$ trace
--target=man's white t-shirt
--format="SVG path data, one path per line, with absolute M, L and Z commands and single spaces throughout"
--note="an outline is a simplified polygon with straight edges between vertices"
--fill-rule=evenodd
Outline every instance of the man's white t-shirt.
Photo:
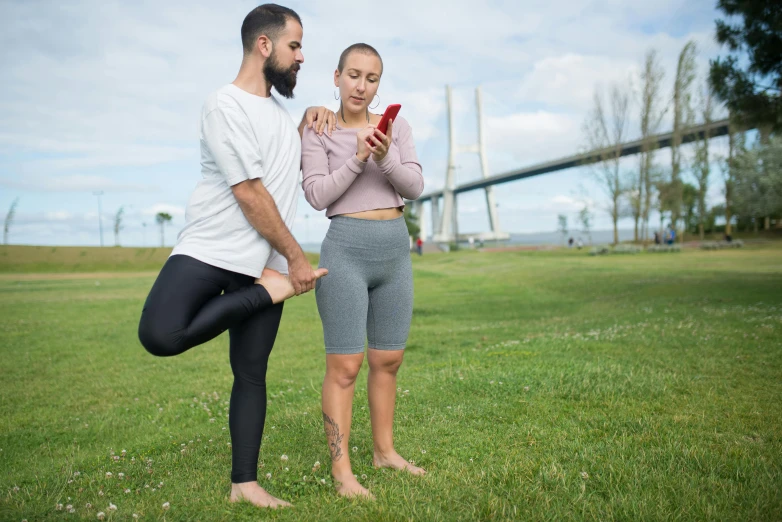
M 171 255 L 187 255 L 213 266 L 258 278 L 265 266 L 287 274 L 287 260 L 274 250 L 258 231 L 247 221 L 230 187 L 245 180 L 259 178 L 272 197 L 283 220 L 290 230 L 293 226 L 297 205 L 301 155 L 301 143 L 297 128 L 287 111 L 274 96 L 266 98 L 251 94 L 229 83 L 210 95 L 202 108 L 200 139 L 202 176 L 190 198 L 186 211 L 186 223 L 180 234 Z

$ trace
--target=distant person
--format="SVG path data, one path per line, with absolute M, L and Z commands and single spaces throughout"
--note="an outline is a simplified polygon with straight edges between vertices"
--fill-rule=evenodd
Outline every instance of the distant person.
M 572 248 L 574 244 L 574 238 L 572 237 L 570 237 L 568 241 L 568 248 Z
M 335 115 L 325 109 L 308 109 L 298 131 L 286 110 L 271 90 L 273 86 L 281 96 L 292 98 L 298 71 L 304 59 L 301 52 L 302 28 L 300 18 L 293 10 L 267 3 L 254 9 L 245 17 L 241 30 L 244 56 L 236 79 L 210 95 L 203 106 L 200 123 L 201 177 L 189 200 L 184 227 L 171 254 L 152 287 L 141 314 L 138 335 L 143 346 L 155 356 L 175 356 L 208 341 L 228 330 L 230 338 L 230 362 L 234 377 L 229 410 L 232 461 L 230 501 L 246 500 L 260 507 L 282 507 L 291 505 L 270 495 L 257 482 L 258 459 L 266 414 L 266 370 L 286 299 L 312 290 L 327 269 L 313 270 L 290 231 L 295 216 L 301 158 L 300 135 L 304 127 L 317 125 L 317 132 L 335 125 Z
M 418 255 L 421 256 L 422 256 L 423 251 L 422 253 L 423 242 L 422 238 L 419 236 L 416 241 L 416 246 Z
M 724 237 L 724 241 L 729 243 L 732 242 L 732 237 L 730 234 L 726 233 L 725 233 Z
M 581 238 L 579 237 L 576 244 L 578 250 L 579 250 L 583 248 L 583 242 Z
M 657 231 L 655 231 L 654 234 L 654 243 L 655 245 L 659 245 L 661 244 L 661 240 L 660 233 Z
M 413 302 L 413 281 L 408 232 L 403 214 L 404 199 L 415 200 L 422 194 L 424 183 L 410 124 L 401 116 L 390 122 L 385 135 L 375 128 L 382 116 L 370 112 L 369 105 L 376 99 L 384 65 L 377 51 L 365 43 L 350 45 L 340 56 L 333 80 L 341 100 L 336 129 L 330 137 L 306 128 L 302 139 L 302 183 L 307 201 L 317 210 L 325 209 L 331 223 L 321 248 L 320 266 L 329 270 L 329 275 L 316 285 L 316 300 L 323 327 L 326 356 L 326 370 L 322 391 L 323 420 L 332 462 L 332 473 L 340 496 L 374 497 L 354 476 L 351 466 L 349 442 L 355 381 L 363 362 L 366 342 L 369 369 L 367 385 L 374 446 L 373 466 L 406 470 L 418 476 L 426 472 L 397 454 L 393 439 L 393 421 L 396 392 L 396 376 L 402 361 L 411 323 Z
M 475 244 L 475 240 L 474 237 L 470 236 L 468 239 L 468 244 L 470 249 L 474 249 Z
M 675 241 L 676 235 L 675 228 L 671 225 L 669 225 L 666 243 L 668 245 L 673 245 Z

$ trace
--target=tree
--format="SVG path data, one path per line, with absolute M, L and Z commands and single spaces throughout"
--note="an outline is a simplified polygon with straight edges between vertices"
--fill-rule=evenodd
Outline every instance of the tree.
M 17 197 L 12 203 L 6 216 L 4 224 L 4 244 L 7 245 L 11 226 L 16 212 L 16 208 L 20 199 Z
M 581 231 L 587 236 L 590 246 L 592 242 L 591 233 L 591 229 L 592 213 L 587 202 L 584 200 L 583 206 L 578 215 L 578 219 L 581 226 Z
M 710 169 L 709 143 L 711 136 L 707 130 L 702 139 L 697 139 L 695 147 L 695 155 L 693 165 L 693 172 L 697 185 L 697 201 L 698 233 L 701 240 L 705 238 L 705 233 L 704 229 L 707 218 L 706 199 Z M 713 118 L 713 95 L 710 87 L 706 85 L 700 91 L 699 107 L 698 107 L 703 123 L 707 125 L 711 123 Z
M 120 231 L 125 227 L 122 225 L 122 221 L 124 213 L 124 207 L 120 207 L 117 212 L 115 216 L 114 226 L 115 246 L 120 246 L 119 235 Z
M 662 81 L 664 77 L 664 70 L 660 64 L 656 50 L 651 49 L 647 52 L 641 77 L 641 135 L 643 142 L 639 160 L 639 172 L 637 188 L 639 192 L 637 214 L 641 220 L 641 234 L 645 243 L 649 236 L 649 216 L 652 208 L 654 188 L 657 181 L 656 176 L 657 171 L 654 162 L 655 151 L 658 143 L 650 138 L 658 133 L 663 118 L 667 112 L 667 106 L 663 105 L 661 97 Z M 638 220 L 636 219 L 635 231 L 636 241 L 638 240 Z
M 733 182 L 733 198 L 735 211 L 742 217 L 752 217 L 756 231 L 760 219 L 782 215 L 782 136 L 773 136 L 766 143 L 760 142 L 753 147 L 745 150 L 735 156 L 733 164 L 734 169 Z M 770 221 L 766 219 L 766 229 Z
M 607 210 L 613 222 L 614 244 L 618 244 L 618 221 L 621 210 L 621 199 L 627 188 L 620 169 L 621 145 L 625 138 L 630 96 L 627 88 L 616 84 L 611 88 L 609 97 L 610 109 L 610 115 L 606 111 L 601 90 L 596 90 L 594 94 L 594 105 L 584 124 L 584 131 L 590 150 L 601 150 L 601 159 L 592 170 L 595 178 L 609 199 Z
M 168 213 L 164 212 L 159 212 L 156 216 L 156 221 L 160 227 L 161 237 L 161 247 L 165 247 L 164 234 L 164 229 L 166 224 L 172 220 L 172 216 Z
M 558 231 L 562 236 L 562 240 L 564 246 L 568 233 L 567 216 L 563 214 L 558 214 Z
M 404 215 L 405 221 L 408 231 L 409 236 L 416 238 L 420 234 L 419 217 L 413 212 L 412 205 L 406 205 L 404 209 Z
M 728 48 L 729 56 L 710 61 L 709 80 L 717 99 L 725 103 L 730 111 L 743 127 L 757 126 L 764 142 L 772 131 L 782 130 L 782 100 L 780 96 L 782 88 L 782 12 L 778 0 L 719 0 L 717 7 L 728 17 L 739 19 L 734 25 L 724 20 L 716 20 L 716 40 Z
M 683 189 L 681 181 L 681 146 L 685 129 L 693 124 L 693 114 L 691 100 L 691 87 L 695 80 L 696 64 L 695 66 L 696 47 L 694 42 L 689 41 L 682 50 L 679 56 L 673 94 L 673 131 L 670 149 L 671 153 L 670 194 L 673 226 L 676 227 L 681 216 Z M 684 234 L 680 234 L 681 241 Z

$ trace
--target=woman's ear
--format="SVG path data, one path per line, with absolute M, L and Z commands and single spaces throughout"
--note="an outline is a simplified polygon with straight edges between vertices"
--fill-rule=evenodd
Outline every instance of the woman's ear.
M 339 87 L 339 78 L 340 74 L 338 69 L 336 69 L 334 73 L 334 83 L 335 87 Z

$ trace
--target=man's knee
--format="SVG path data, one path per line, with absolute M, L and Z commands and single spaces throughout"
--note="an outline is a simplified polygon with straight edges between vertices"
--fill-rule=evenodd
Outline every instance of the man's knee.
M 181 340 L 172 335 L 158 323 L 142 315 L 139 326 L 138 332 L 138 336 L 141 343 L 148 352 L 153 355 L 163 357 L 178 355 L 184 351 Z

